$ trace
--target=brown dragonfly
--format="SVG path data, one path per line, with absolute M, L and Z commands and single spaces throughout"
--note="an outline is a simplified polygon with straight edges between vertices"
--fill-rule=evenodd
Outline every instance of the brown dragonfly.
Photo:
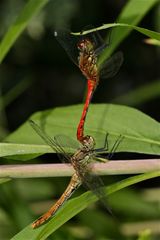
M 96 155 L 101 152 L 108 151 L 108 133 L 106 136 L 105 142 L 103 148 L 99 149 L 95 149 L 95 141 L 93 137 L 86 135 L 84 139 L 83 145 L 81 144 L 79 148 L 79 143 L 68 137 L 64 135 L 58 135 L 52 138 L 45 133 L 34 121 L 30 120 L 30 124 L 35 131 L 51 148 L 59 154 L 63 155 L 65 161 L 71 163 L 75 171 L 65 191 L 57 201 L 46 213 L 41 216 L 35 221 L 32 224 L 32 228 L 37 228 L 51 218 L 58 210 L 71 196 L 79 186 L 83 183 L 87 188 L 92 190 L 107 209 L 110 213 L 111 212 L 106 203 L 105 194 L 102 187 L 104 186 L 102 179 L 96 175 L 92 175 L 89 162 L 90 163 L 96 160 Z M 65 153 L 63 146 L 70 147 L 76 147 L 77 151 L 72 155 Z M 117 139 L 110 152 L 114 152 L 115 148 L 117 148 L 120 142 L 120 139 Z

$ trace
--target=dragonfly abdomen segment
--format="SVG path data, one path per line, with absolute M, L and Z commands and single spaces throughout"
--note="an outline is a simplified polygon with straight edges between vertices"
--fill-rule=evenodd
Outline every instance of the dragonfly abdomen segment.
M 84 137 L 85 139 L 84 132 L 84 125 L 85 121 L 89 106 L 90 103 L 93 95 L 94 90 L 95 90 L 97 85 L 95 81 L 89 79 L 87 82 L 88 88 L 87 95 L 85 103 L 82 114 L 77 130 L 77 138 L 83 145 Z
M 34 228 L 38 227 L 44 223 L 52 217 L 60 208 L 70 197 L 81 184 L 81 181 L 77 174 L 75 173 L 72 177 L 69 184 L 64 192 L 55 204 L 44 214 L 40 217 L 34 222 L 32 224 L 32 228 Z

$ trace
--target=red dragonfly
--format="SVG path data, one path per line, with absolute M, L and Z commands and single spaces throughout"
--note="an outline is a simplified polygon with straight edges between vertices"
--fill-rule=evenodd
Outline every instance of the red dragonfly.
M 105 193 L 103 191 L 103 183 L 100 177 L 93 175 L 90 171 L 90 167 L 89 163 L 95 160 L 97 154 L 108 150 L 108 140 L 107 142 L 108 133 L 106 136 L 104 147 L 100 149 L 95 149 L 95 141 L 93 137 L 87 135 L 84 139 L 83 144 L 79 145 L 78 143 L 64 135 L 59 135 L 53 138 L 52 138 L 45 133 L 34 121 L 30 120 L 29 122 L 38 135 L 55 151 L 59 154 L 59 153 L 63 156 L 65 161 L 71 163 L 75 170 L 75 172 L 72 177 L 65 191 L 53 206 L 44 214 L 40 217 L 34 222 L 32 224 L 32 228 L 36 228 L 43 224 L 53 216 L 55 215 L 60 208 L 68 199 L 82 183 L 88 188 L 92 190 L 97 196 L 110 213 L 111 212 L 106 203 L 105 197 Z M 76 152 L 72 155 L 68 154 L 64 151 L 63 146 L 71 148 L 77 148 Z M 120 142 L 118 138 L 116 142 L 112 147 L 111 152 L 113 152 L 118 146 Z
M 57 39 L 62 46 L 66 51 L 72 60 L 79 68 L 87 80 L 88 89 L 86 98 L 80 121 L 77 128 L 77 138 L 83 145 L 84 135 L 84 126 L 87 113 L 94 91 L 95 91 L 101 77 L 104 78 L 109 78 L 114 76 L 118 71 L 123 61 L 123 56 L 121 52 L 116 53 L 110 58 L 100 67 L 98 67 L 98 57 L 107 45 L 103 41 L 100 35 L 96 32 L 83 35 L 76 36 L 71 34 L 67 29 L 62 31 L 55 31 L 54 34 Z

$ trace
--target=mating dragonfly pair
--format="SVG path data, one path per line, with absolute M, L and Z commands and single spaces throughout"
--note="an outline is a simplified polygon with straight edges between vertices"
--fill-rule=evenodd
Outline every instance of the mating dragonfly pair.
M 68 139 L 64 141 L 61 135 L 58 136 L 53 139 L 49 136 L 34 122 L 30 119 L 30 124 L 40 137 L 55 151 L 58 153 L 62 153 L 66 161 L 71 163 L 75 170 L 75 172 L 72 177 L 69 184 L 64 192 L 56 203 L 43 215 L 35 221 L 32 225 L 33 229 L 41 225 L 51 218 L 65 202 L 74 192 L 82 183 L 88 188 L 92 190 L 98 197 L 103 204 L 108 208 L 105 201 L 104 197 L 103 188 L 102 189 L 103 184 L 102 179 L 90 173 L 90 164 L 95 158 L 98 153 L 103 150 L 108 150 L 108 146 L 107 134 L 105 144 L 103 149 L 95 149 L 95 142 L 94 138 L 88 135 L 84 136 L 84 125 L 89 105 L 94 92 L 99 82 L 100 77 L 112 77 L 118 72 L 123 60 L 123 55 L 119 52 L 112 56 L 102 67 L 98 67 L 97 60 L 98 56 L 106 46 L 100 36 L 97 32 L 93 34 L 81 35 L 79 37 L 73 36 L 67 31 L 62 32 L 55 32 L 55 36 L 66 51 L 75 64 L 79 67 L 81 71 L 86 78 L 88 83 L 88 90 L 87 95 L 82 114 L 77 130 L 77 140 L 81 143 L 81 147 L 76 147 L 77 150 L 72 157 L 64 151 L 63 147 L 64 145 L 70 147 L 73 141 Z M 111 152 L 114 152 L 114 149 L 118 147 L 121 139 L 119 138 L 114 145 Z

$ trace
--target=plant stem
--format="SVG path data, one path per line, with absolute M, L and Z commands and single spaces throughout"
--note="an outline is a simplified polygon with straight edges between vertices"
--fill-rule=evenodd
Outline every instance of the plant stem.
M 69 164 L 24 164 L 22 165 L 4 165 L 0 166 L 0 178 L 28 178 L 49 177 L 70 176 L 74 173 L 74 171 L 73 167 Z M 109 161 L 105 163 L 95 163 L 92 165 L 92 169 L 93 173 L 95 173 L 99 175 L 110 175 L 131 174 L 136 174 L 149 172 L 156 171 L 160 170 L 160 159 L 150 159 L 144 160 L 138 159 L 140 160 L 119 160 Z

